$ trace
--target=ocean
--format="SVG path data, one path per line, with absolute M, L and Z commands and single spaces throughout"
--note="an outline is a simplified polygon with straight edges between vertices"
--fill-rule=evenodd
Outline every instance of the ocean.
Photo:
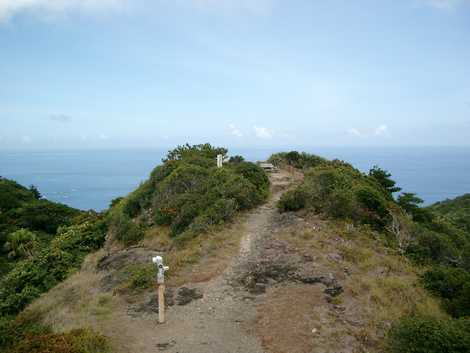
M 50 200 L 63 203 L 84 210 L 93 209 L 99 211 L 106 209 L 112 199 L 128 194 L 147 178 L 152 169 L 160 163 L 167 150 L 160 149 L 130 150 L 70 151 L 45 151 L 39 152 L 17 151 L 0 151 L 0 176 L 15 180 L 25 186 L 34 185 L 38 187 L 43 196 Z M 317 154 L 330 159 L 337 158 L 347 161 L 362 171 L 366 172 L 375 165 L 391 172 L 393 178 L 404 191 L 415 193 L 424 200 L 426 205 L 449 198 L 453 198 L 466 193 L 470 193 L 470 148 L 458 147 L 414 147 L 410 148 L 374 147 L 367 148 L 327 147 L 305 148 L 306 152 Z M 239 154 L 252 161 L 267 159 L 276 149 L 232 149 L 230 155 Z

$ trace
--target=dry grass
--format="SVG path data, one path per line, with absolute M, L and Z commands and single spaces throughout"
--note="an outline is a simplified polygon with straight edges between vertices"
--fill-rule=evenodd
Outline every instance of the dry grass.
M 317 270 L 333 274 L 341 282 L 345 293 L 326 304 L 318 302 L 310 312 L 313 318 L 317 316 L 327 308 L 332 315 L 321 325 L 327 327 L 336 327 L 336 332 L 330 331 L 323 335 L 328 341 L 337 343 L 333 336 L 339 332 L 357 342 L 351 346 L 360 346 L 359 351 L 376 352 L 381 350 L 384 334 L 393 322 L 403 316 L 412 313 L 425 313 L 432 316 L 441 317 L 446 316 L 435 299 L 430 296 L 418 283 L 418 270 L 404 257 L 386 246 L 379 236 L 366 227 L 352 227 L 345 223 L 325 221 L 313 216 L 307 216 L 304 224 L 289 228 L 277 235 L 289 243 L 300 252 L 315 259 L 314 265 Z M 338 351 L 338 346 L 331 345 L 326 351 Z M 335 307 L 340 307 L 345 309 L 337 316 Z M 323 351 L 317 347 L 312 352 Z M 341 351 L 349 352 L 344 346 Z M 285 329 L 292 334 L 291 328 Z M 271 352 L 279 352 L 275 348 Z
M 89 327 L 110 338 L 113 353 L 129 352 L 152 339 L 155 328 L 155 318 L 140 318 L 136 320 L 126 314 L 130 303 L 140 303 L 147 293 L 153 290 L 154 273 L 147 264 L 129 264 L 115 273 L 125 279 L 109 292 L 102 292 L 101 282 L 106 273 L 97 270 L 97 262 L 111 251 L 121 251 L 121 247 L 107 247 L 88 256 L 83 265 L 82 269 L 32 303 L 27 310 L 39 312 L 44 323 L 51 326 L 54 332 L 60 333 L 79 328 Z M 244 230 L 243 226 L 244 214 L 230 224 L 215 227 L 209 232 L 187 242 L 181 247 L 174 246 L 173 241 L 168 235 L 168 230 L 162 227 L 150 228 L 139 246 L 150 252 L 162 254 L 170 267 L 167 285 L 173 288 L 189 282 L 200 282 L 207 281 L 224 271 L 234 254 L 238 252 L 240 240 Z

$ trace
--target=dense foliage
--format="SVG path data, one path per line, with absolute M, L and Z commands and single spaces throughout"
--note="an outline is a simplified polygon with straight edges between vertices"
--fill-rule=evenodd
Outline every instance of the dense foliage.
M 452 200 L 448 200 L 436 203 L 429 208 L 437 214 L 444 216 L 453 224 L 458 227 L 465 230 L 466 232 L 470 234 L 470 194 L 466 194 Z
M 28 311 L 19 315 L 16 319 L 7 321 L 0 319 L 0 353 L 103 353 L 110 352 L 110 348 L 105 337 L 87 329 L 71 330 L 73 331 L 57 334 L 52 333 L 51 328 L 42 324 L 40 314 L 33 311 Z
M 388 348 L 391 353 L 465 353 L 470 352 L 470 319 L 460 319 L 456 320 L 415 317 L 406 317 L 400 321 L 390 330 L 388 340 Z
M 35 255 L 17 263 L 11 271 L 0 280 L 0 315 L 15 315 L 34 299 L 54 286 L 79 268 L 85 256 L 91 251 L 100 248 L 104 241 L 106 229 L 104 221 L 99 216 L 90 214 L 87 219 L 76 225 L 61 227 L 58 231 L 58 235 Z
M 403 193 L 395 199 L 394 194 L 401 190 L 391 178 L 390 173 L 376 166 L 367 174 L 362 173 L 348 164 L 338 161 L 322 161 L 320 157 L 310 159 L 320 161 L 308 169 L 300 156 L 305 154 L 290 152 L 273 155 L 271 159 L 279 165 L 290 165 L 304 170 L 304 179 L 301 184 L 284 194 L 278 204 L 281 212 L 305 209 L 333 218 L 345 219 L 351 222 L 370 225 L 388 240 L 393 239 L 400 251 L 405 254 L 417 264 L 427 266 L 422 277 L 424 287 L 440 298 L 446 311 L 455 319 L 441 320 L 411 317 L 405 318 L 394 327 L 390 334 L 390 351 L 395 352 L 470 352 L 470 323 L 463 318 L 470 316 L 470 195 L 466 195 L 453 200 L 444 201 L 427 208 L 420 207 L 423 201 L 412 193 Z
M 169 152 L 162 164 L 153 170 L 149 179 L 136 190 L 125 198 L 115 203 L 109 214 L 109 221 L 110 229 L 117 239 L 127 244 L 132 244 L 142 238 L 145 226 L 156 224 L 170 227 L 172 236 L 182 240 L 191 237 L 207 230 L 210 226 L 222 223 L 230 219 L 237 211 L 251 208 L 261 203 L 268 196 L 269 184 L 269 179 L 263 170 L 255 164 L 245 161 L 239 157 L 233 158 L 221 168 L 216 167 L 216 158 L 218 154 L 226 155 L 227 150 L 223 148 L 216 148 L 208 144 L 192 146 L 188 145 L 180 146 Z
M 303 183 L 296 188 L 285 193 L 278 204 L 281 211 L 293 211 L 305 208 L 336 218 L 345 218 L 357 222 L 366 223 L 378 228 L 383 229 L 389 221 L 392 203 L 389 199 L 389 192 L 375 178 L 364 175 L 348 164 L 340 161 L 323 162 L 319 165 L 306 171 Z
M 57 229 L 61 226 L 71 225 L 76 217 L 80 215 L 80 211 L 61 204 L 55 203 L 41 198 L 40 192 L 33 186 L 28 189 L 13 181 L 0 177 L 0 277 L 8 272 L 14 265 L 16 261 L 25 257 L 31 257 L 34 251 L 40 246 L 45 245 L 55 236 Z
M 318 166 L 326 162 L 326 159 L 323 158 L 316 155 L 310 154 L 304 152 L 300 153 L 296 151 L 292 151 L 288 152 L 282 152 L 274 154 L 269 158 L 269 162 L 270 162 L 279 167 L 291 166 L 298 169 L 304 170 L 309 168 Z

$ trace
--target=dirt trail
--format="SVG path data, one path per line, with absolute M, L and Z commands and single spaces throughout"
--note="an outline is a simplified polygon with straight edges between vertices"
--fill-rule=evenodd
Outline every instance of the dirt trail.
M 255 326 L 257 298 L 241 286 L 236 286 L 240 273 L 250 262 L 257 257 L 257 244 L 270 234 L 269 226 L 276 213 L 275 203 L 279 198 L 285 186 L 289 184 L 289 175 L 284 173 L 277 173 L 272 176 L 273 194 L 268 203 L 256 209 L 248 216 L 245 226 L 246 232 L 241 241 L 239 254 L 231 262 L 223 274 L 208 282 L 195 285 L 191 288 L 196 288 L 203 294 L 203 298 L 195 300 L 184 306 L 173 306 L 167 312 L 167 322 L 155 328 L 150 346 L 147 338 L 147 346 L 139 352 L 153 352 L 157 351 L 185 353 L 254 353 L 263 352 L 260 343 L 252 330 Z

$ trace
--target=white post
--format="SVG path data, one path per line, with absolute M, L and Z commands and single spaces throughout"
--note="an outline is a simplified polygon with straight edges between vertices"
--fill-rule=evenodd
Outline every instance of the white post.
M 165 304 L 164 295 L 165 291 L 164 276 L 165 271 L 169 270 L 169 267 L 163 265 L 163 258 L 160 256 L 156 256 L 151 261 L 157 265 L 157 291 L 158 301 L 159 315 L 158 322 L 162 324 L 165 322 Z
M 217 154 L 217 167 L 220 168 L 223 166 L 223 155 L 219 154 L 218 156 Z

